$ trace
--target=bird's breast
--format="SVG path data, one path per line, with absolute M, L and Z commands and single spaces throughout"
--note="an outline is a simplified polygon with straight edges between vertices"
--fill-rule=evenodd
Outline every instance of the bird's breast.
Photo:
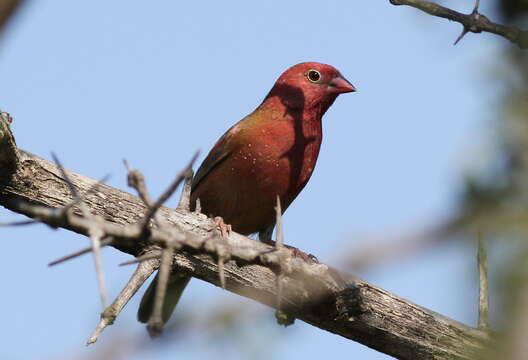
M 268 196 L 274 199 L 278 194 L 286 207 L 294 199 L 307 183 L 313 172 L 320 148 L 321 138 L 320 127 L 315 127 L 314 131 L 307 131 L 301 127 L 296 128 L 295 124 L 284 122 L 279 122 L 273 126 L 269 126 L 253 130 L 257 132 L 249 136 L 252 140 L 242 144 L 238 150 L 233 155 L 233 165 L 231 169 L 234 176 L 239 176 L 245 178 L 249 185 L 255 187 L 261 196 Z

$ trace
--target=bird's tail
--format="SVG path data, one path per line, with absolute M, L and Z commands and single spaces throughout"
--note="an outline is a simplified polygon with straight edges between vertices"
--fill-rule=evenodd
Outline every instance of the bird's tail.
M 190 277 L 172 273 L 167 286 L 166 296 L 162 308 L 162 319 L 165 324 L 168 321 L 174 310 L 182 294 L 190 279 Z M 158 280 L 158 274 L 149 286 L 142 298 L 137 315 L 138 320 L 143 323 L 147 323 L 152 314 L 154 306 L 154 302 Z

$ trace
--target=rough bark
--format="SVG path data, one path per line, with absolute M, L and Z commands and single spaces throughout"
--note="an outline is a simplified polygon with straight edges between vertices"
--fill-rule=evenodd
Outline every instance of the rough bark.
M 308 266 L 304 263 L 299 269 L 314 268 L 312 272 L 302 271 L 304 276 L 285 276 L 282 302 L 295 317 L 320 328 L 353 340 L 400 359 L 474 359 L 490 339 L 487 333 L 450 319 L 399 297 L 360 279 L 325 266 L 316 264 Z M 35 216 L 22 205 L 28 203 L 58 209 L 74 200 L 57 165 L 17 148 L 6 117 L 3 112 L 0 121 L 0 204 L 13 211 Z M 276 304 L 276 267 L 230 260 L 225 265 L 226 289 L 272 307 Z M 118 226 L 135 223 L 143 218 L 147 209 L 139 198 L 121 190 L 102 185 L 97 190 L 84 196 L 85 203 L 91 212 Z M 207 253 L 184 248 L 174 256 L 173 269 L 219 286 L 219 276 L 216 258 Z M 202 238 L 210 236 L 211 221 L 204 216 L 182 210 L 174 210 L 162 207 L 158 214 L 167 221 L 178 226 L 179 230 L 189 236 Z M 272 251 L 272 247 L 234 233 L 227 240 L 230 249 L 252 249 L 259 252 Z M 121 242 L 115 246 L 118 250 L 137 256 L 153 246 L 145 240 L 132 242 Z M 68 172 L 72 181 L 82 195 L 97 182 L 82 175 Z M 83 227 L 65 223 L 52 225 L 87 234 Z

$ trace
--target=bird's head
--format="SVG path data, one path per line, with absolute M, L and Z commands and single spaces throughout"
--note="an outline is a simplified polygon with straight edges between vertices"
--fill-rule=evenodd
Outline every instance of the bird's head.
M 330 65 L 314 62 L 306 62 L 295 65 L 287 70 L 279 77 L 267 98 L 274 96 L 280 97 L 283 103 L 291 109 L 299 108 L 308 109 L 318 108 L 322 111 L 321 116 L 334 101 L 339 94 L 356 91 L 355 87 L 346 79 L 345 79 L 337 69 Z

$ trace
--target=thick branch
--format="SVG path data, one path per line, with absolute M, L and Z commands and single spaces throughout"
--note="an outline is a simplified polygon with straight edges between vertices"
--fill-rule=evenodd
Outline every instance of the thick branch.
M 291 259 L 291 273 L 283 278 L 281 307 L 297 318 L 320 328 L 340 335 L 401 359 L 471 359 L 488 341 L 487 334 L 421 307 L 366 282 L 335 270 L 323 264 L 309 264 L 299 259 Z M 137 257 L 156 245 L 158 240 L 176 239 L 181 248 L 174 256 L 173 269 L 219 286 L 217 258 L 222 251 L 209 231 L 213 223 L 203 215 L 160 207 L 158 214 L 169 223 L 174 224 L 174 231 L 169 233 L 153 228 L 148 236 L 137 242 L 137 238 L 142 232 L 142 221 L 148 209 L 142 200 L 123 191 L 103 185 L 88 193 L 96 181 L 68 171 L 69 178 L 83 196 L 84 202 L 94 216 L 100 216 L 106 220 L 101 226 L 105 235 L 114 237 L 111 246 Z M 87 235 L 90 223 L 76 207 L 59 217 L 57 209 L 74 200 L 60 171 L 53 163 L 21 150 L 17 151 L 9 131 L 0 137 L 0 159 L 8 159 L 12 171 L 2 174 L 3 186 L 0 190 L 0 204 L 7 208 L 30 216 L 57 227 L 62 227 Z M 233 233 L 225 240 L 230 250 L 230 260 L 224 265 L 226 289 L 273 307 L 277 305 L 276 269 L 281 265 L 281 252 L 261 242 Z M 3 126 L 8 129 L 8 124 L 4 122 Z
M 507 26 L 490 21 L 487 17 L 479 13 L 477 9 L 469 14 L 464 14 L 442 6 L 430 1 L 420 0 L 390 0 L 391 4 L 396 5 L 406 5 L 416 8 L 433 16 L 444 18 L 462 24 L 464 28 L 463 34 L 467 32 L 475 32 L 473 33 L 487 32 L 502 36 L 518 46 L 522 49 L 528 48 L 528 31 L 522 30 L 513 26 Z

